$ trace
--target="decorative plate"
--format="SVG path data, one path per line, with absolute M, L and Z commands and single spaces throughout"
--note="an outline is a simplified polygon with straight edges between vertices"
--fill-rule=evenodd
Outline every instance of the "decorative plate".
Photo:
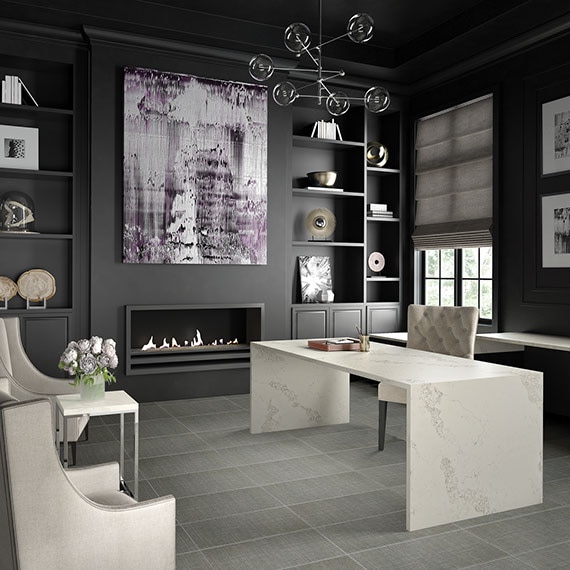
M 9 278 L 4 276 L 0 276 L 0 300 L 7 301 L 11 299 L 15 296 L 18 291 L 18 288 L 16 284 L 13 280 Z
M 368 259 L 368 265 L 371 270 L 375 272 L 381 272 L 385 265 L 385 259 L 383 255 L 379 252 L 372 252 Z
M 305 224 L 308 231 L 315 238 L 327 238 L 334 232 L 336 225 L 336 219 L 333 212 L 325 208 L 318 208 L 309 212 L 306 217 Z
M 366 157 L 368 164 L 372 166 L 381 167 L 385 166 L 388 160 L 388 150 L 385 145 L 377 142 L 371 142 L 367 144 Z
M 42 269 L 31 269 L 20 275 L 17 282 L 19 295 L 23 298 L 33 302 L 37 302 L 50 299 L 55 295 L 56 289 L 55 277 L 47 271 Z

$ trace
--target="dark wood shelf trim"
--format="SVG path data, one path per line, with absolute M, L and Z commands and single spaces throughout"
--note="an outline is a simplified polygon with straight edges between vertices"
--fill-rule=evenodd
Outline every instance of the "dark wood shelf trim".
M 367 282 L 396 282 L 400 280 L 400 278 L 398 277 L 392 277 L 372 276 L 367 276 L 366 279 Z
M 382 175 L 387 175 L 400 174 L 401 171 L 399 169 L 385 168 L 373 167 L 367 166 L 366 169 L 367 173 L 371 174 Z
M 73 109 L 44 107 L 40 106 L 38 107 L 31 105 L 7 103 L 0 103 L 0 112 L 7 112 L 14 113 L 15 117 L 16 115 L 33 114 L 31 115 L 46 114 L 63 115 L 72 117 L 74 113 Z

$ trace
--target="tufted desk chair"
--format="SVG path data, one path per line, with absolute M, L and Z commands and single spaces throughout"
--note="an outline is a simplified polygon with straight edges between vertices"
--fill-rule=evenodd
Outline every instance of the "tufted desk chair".
M 79 391 L 78 387 L 72 387 L 66 379 L 47 376 L 37 369 L 29 359 L 24 349 L 20 334 L 20 323 L 18 317 L 5 317 L 0 319 L 0 388 L 19 400 L 27 400 L 40 397 L 47 397 L 52 403 L 52 417 L 54 425 L 53 431 L 55 440 L 55 430 L 56 414 L 54 401 L 56 395 L 75 393 Z M 72 449 L 73 463 L 75 463 L 76 451 L 76 442 L 86 427 L 89 419 L 88 415 L 77 418 L 68 418 L 67 423 L 69 439 Z M 54 355 L 55 361 L 60 355 Z
M 408 336 L 407 347 L 414 349 L 460 357 L 473 359 L 479 312 L 476 307 L 448 307 L 417 305 L 409 305 L 407 319 Z M 383 450 L 385 441 L 387 402 L 406 404 L 406 391 L 402 388 L 380 383 L 378 384 L 379 416 L 378 450 Z

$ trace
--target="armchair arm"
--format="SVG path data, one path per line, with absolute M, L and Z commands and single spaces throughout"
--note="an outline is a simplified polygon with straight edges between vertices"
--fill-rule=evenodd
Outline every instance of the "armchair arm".
M 89 496 L 94 493 L 119 491 L 119 465 L 117 461 L 93 466 L 67 469 L 66 472 L 68 478 L 77 488 L 84 495 Z

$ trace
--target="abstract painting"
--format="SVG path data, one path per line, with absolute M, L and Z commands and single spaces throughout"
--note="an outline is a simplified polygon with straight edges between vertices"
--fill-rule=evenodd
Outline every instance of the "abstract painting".
M 264 86 L 202 78 L 189 75 L 126 66 L 124 70 L 124 153 L 123 162 L 124 190 L 123 263 L 188 264 L 245 264 L 264 265 L 267 261 L 267 90 Z
M 301 291 L 302 303 L 315 303 L 319 302 L 318 293 L 332 290 L 332 280 L 330 258 L 327 256 L 298 256 L 301 287 Z

